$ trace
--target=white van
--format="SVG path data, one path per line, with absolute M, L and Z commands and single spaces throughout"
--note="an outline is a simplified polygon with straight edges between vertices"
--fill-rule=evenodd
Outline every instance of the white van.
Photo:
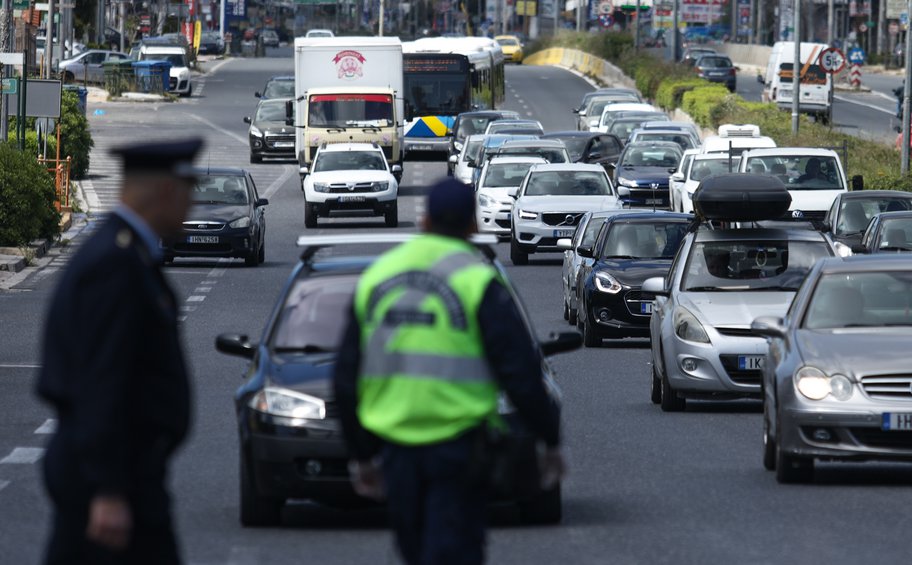
M 168 45 L 144 44 L 140 47 L 139 60 L 158 60 L 170 62 L 170 91 L 183 96 L 190 96 L 192 92 L 191 77 L 185 49 L 179 45 Z
M 759 127 L 752 124 L 741 125 L 725 124 L 718 127 L 718 135 L 705 137 L 701 149 L 701 153 L 730 153 L 732 157 L 736 157 L 748 149 L 767 148 L 776 148 L 776 143 L 772 138 L 761 135 Z
M 827 44 L 802 42 L 800 48 L 801 75 L 799 112 L 811 114 L 826 125 L 832 120 L 833 86 L 832 75 L 825 72 L 819 64 L 819 56 L 828 47 Z M 794 56 L 794 42 L 776 42 L 772 48 L 765 75 L 762 79 L 764 83 L 762 98 L 765 102 L 775 102 L 780 109 L 791 110 L 792 98 L 792 80 Z

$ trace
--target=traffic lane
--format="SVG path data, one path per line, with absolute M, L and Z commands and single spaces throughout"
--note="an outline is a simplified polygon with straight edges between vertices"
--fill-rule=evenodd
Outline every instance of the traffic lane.
M 899 123 L 895 116 L 895 106 L 890 107 L 889 102 L 877 95 L 858 93 L 837 92 L 834 96 L 833 120 L 835 129 L 847 134 L 870 140 L 891 144 L 895 141 L 896 134 L 893 128 Z M 857 159 L 863 157 L 856 155 L 850 155 L 849 159 Z
M 736 93 L 742 96 L 745 100 L 753 102 L 758 102 L 762 101 L 762 94 L 764 87 L 763 83 L 757 80 L 757 76 L 752 74 L 748 71 L 742 71 L 738 73 L 736 87 Z
M 541 122 L 546 132 L 572 130 L 576 130 L 576 114 L 570 111 L 578 106 L 584 95 L 594 89 L 587 81 L 564 69 L 552 66 L 539 66 L 521 65 L 506 67 L 506 77 L 507 83 L 505 109 L 518 111 L 523 119 L 535 119 Z

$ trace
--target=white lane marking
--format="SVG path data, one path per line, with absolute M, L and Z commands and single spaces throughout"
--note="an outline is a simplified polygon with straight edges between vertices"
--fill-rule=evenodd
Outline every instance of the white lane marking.
M 0 368 L 17 369 L 35 369 L 43 367 L 41 364 L 19 363 L 0 363 Z
M 57 426 L 57 421 L 54 419 L 47 419 L 42 425 L 35 430 L 34 434 L 52 434 L 56 432 Z
M 89 180 L 84 180 L 79 183 L 87 205 L 90 210 L 100 208 L 100 201 L 97 192 L 95 191 L 93 183 Z
M 296 166 L 286 165 L 285 168 L 285 172 L 268 187 L 263 193 L 263 197 L 269 198 L 277 189 L 285 183 L 290 176 L 296 172 Z
M 24 447 L 15 447 L 11 453 L 2 459 L 0 459 L 0 464 L 33 464 L 40 460 L 43 455 L 45 450 L 44 448 Z
M 179 323 L 182 323 L 186 321 L 188 316 L 184 315 L 183 316 L 179 316 L 176 318 Z
M 166 271 L 169 275 L 174 274 L 186 274 L 199 275 L 199 270 L 192 270 L 168 268 Z
M 0 480 L 0 491 L 1 491 L 10 484 L 10 481 Z
M 233 61 L 235 59 L 227 59 L 218 63 L 211 68 L 207 74 L 212 75 L 213 75 L 223 66 Z
M 527 116 L 531 116 L 529 117 L 533 116 L 533 113 L 532 112 L 526 112 Z
M 524 110 L 528 110 L 529 108 L 529 106 L 527 104 L 523 104 L 522 106 Z
M 218 132 L 233 139 L 246 146 L 248 146 L 249 142 L 248 140 L 237 134 L 219 126 L 204 118 L 195 114 L 185 114 L 192 118 L 208 126 Z
M 225 268 L 215 267 L 217 268 L 214 268 L 209 272 L 207 276 L 210 277 L 219 277 L 223 275 L 228 270 Z
M 193 296 L 189 296 L 186 300 L 188 302 L 202 302 L 205 300 L 206 296 L 198 295 L 191 295 Z
M 196 288 L 195 288 L 193 292 L 203 294 L 208 293 L 212 290 L 212 286 L 200 286 Z
M 181 312 L 184 312 L 189 313 L 193 312 L 198 308 L 195 306 L 182 305 L 177 309 Z
M 872 104 L 867 103 L 854 100 L 841 96 L 834 95 L 834 99 L 848 103 L 864 107 L 880 112 L 890 115 L 895 115 L 894 111 L 884 109 L 879 107 Z

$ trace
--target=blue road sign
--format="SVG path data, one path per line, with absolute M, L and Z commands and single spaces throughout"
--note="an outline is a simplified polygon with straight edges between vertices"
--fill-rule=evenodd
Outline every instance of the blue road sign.
M 863 49 L 859 47 L 854 47 L 848 51 L 847 56 L 849 63 L 861 65 L 865 64 L 866 59 L 866 55 Z

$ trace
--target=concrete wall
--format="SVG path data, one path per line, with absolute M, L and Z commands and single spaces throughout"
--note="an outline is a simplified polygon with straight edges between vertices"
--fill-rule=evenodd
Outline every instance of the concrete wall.
M 766 68 L 771 52 L 771 46 L 748 44 L 739 44 L 724 43 L 712 46 L 712 48 L 721 53 L 725 54 L 737 65 L 751 65 Z
M 590 54 L 578 50 L 565 48 L 550 48 L 535 53 L 526 57 L 524 63 L 532 65 L 556 65 L 575 70 L 591 77 L 595 77 L 612 86 L 618 86 L 636 89 L 635 82 L 624 74 L 620 69 L 609 62 Z

